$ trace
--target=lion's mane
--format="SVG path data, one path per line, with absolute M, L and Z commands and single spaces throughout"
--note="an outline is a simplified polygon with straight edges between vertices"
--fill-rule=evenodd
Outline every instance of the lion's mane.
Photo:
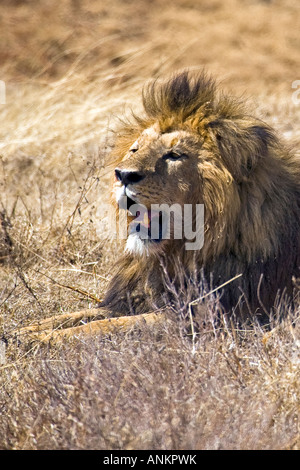
M 239 274 L 243 275 L 225 287 L 220 299 L 226 311 L 230 311 L 239 305 L 239 310 L 248 311 L 254 314 L 272 309 L 278 295 L 293 295 L 293 278 L 299 277 L 300 254 L 300 168 L 299 161 L 278 139 L 273 129 L 260 120 L 247 113 L 247 106 L 238 100 L 220 92 L 214 81 L 204 73 L 193 73 L 184 71 L 165 81 L 156 80 L 145 87 L 143 93 L 144 116 L 135 116 L 134 122 L 126 125 L 117 142 L 114 153 L 118 163 L 135 139 L 146 129 L 155 125 L 161 134 L 177 129 L 187 130 L 199 144 L 202 162 L 200 170 L 203 183 L 202 192 L 198 199 L 199 187 L 194 186 L 194 201 L 203 201 L 205 209 L 205 232 L 203 248 L 197 252 L 185 250 L 183 240 L 173 240 L 166 248 L 163 254 L 140 257 L 126 252 L 117 263 L 116 272 L 110 283 L 103 305 L 110 308 L 114 315 L 148 311 L 153 302 L 161 306 L 165 300 L 165 283 L 163 279 L 167 275 L 175 286 L 178 275 L 174 266 L 182 266 L 186 279 L 195 268 L 214 288 Z

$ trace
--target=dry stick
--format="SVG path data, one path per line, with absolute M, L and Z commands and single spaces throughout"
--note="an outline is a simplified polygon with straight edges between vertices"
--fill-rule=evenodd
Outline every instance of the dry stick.
M 66 288 L 72 290 L 85 296 L 99 303 L 103 301 L 92 294 L 89 293 L 80 288 L 78 288 L 71 286 L 63 284 L 57 281 L 48 275 L 38 270 L 36 270 L 32 269 L 36 272 L 40 274 L 41 274 L 49 279 L 54 283 L 63 288 Z
M 92 175 L 93 171 L 93 165 L 92 165 L 89 170 L 88 174 L 85 179 L 83 185 L 79 198 L 75 206 L 75 208 L 71 214 L 68 218 L 66 223 L 61 233 L 60 241 L 60 243 L 63 236 L 65 229 L 66 231 L 67 229 L 70 234 L 74 221 L 76 212 L 77 212 L 80 207 L 83 200 L 85 198 L 92 188 L 97 180 L 97 178 L 92 181 L 87 187 L 87 184 L 89 179 Z

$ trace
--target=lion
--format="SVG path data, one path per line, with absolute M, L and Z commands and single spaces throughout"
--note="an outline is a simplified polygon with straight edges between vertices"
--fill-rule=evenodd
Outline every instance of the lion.
M 167 319 L 162 308 L 172 305 L 170 295 L 182 294 L 189 282 L 202 283 L 212 292 L 217 291 L 224 314 L 233 314 L 245 319 L 254 318 L 268 324 L 271 311 L 276 312 L 282 299 L 293 304 L 297 295 L 297 280 L 300 276 L 300 161 L 279 139 L 271 127 L 248 112 L 244 102 L 219 91 L 215 81 L 204 72 L 182 71 L 165 80 L 155 80 L 146 85 L 142 94 L 144 114 L 125 124 L 118 136 L 112 155 L 114 166 L 113 200 L 119 217 L 126 214 L 126 236 L 123 254 L 117 262 L 105 296 L 99 307 L 52 317 L 17 331 L 18 338 L 26 337 L 43 342 L 59 342 L 77 335 L 110 334 L 115 331 L 126 331 L 141 323 L 160 324 Z
M 118 137 L 113 153 L 115 163 L 113 197 L 119 213 L 128 211 L 128 232 L 123 255 L 117 262 L 115 271 L 101 306 L 109 310 L 112 316 L 146 313 L 155 305 L 161 307 L 167 302 L 165 277 L 176 287 L 179 265 L 187 280 L 197 270 L 199 278 L 206 279 L 210 288 L 217 288 L 232 279 L 221 292 L 220 301 L 225 312 L 236 312 L 264 317 L 281 298 L 293 298 L 294 287 L 293 280 L 300 275 L 300 165 L 293 153 L 283 145 L 270 126 L 248 113 L 244 102 L 219 91 L 215 81 L 204 72 L 182 71 L 165 80 L 155 80 L 144 87 L 142 95 L 144 116 L 134 116 L 134 121 L 125 124 Z M 195 242 L 203 239 L 203 243 L 192 243 L 191 234 L 188 239 L 182 229 L 184 222 L 178 215 L 183 214 L 186 207 L 191 207 L 189 226 Z M 162 225 L 162 207 L 174 209 L 170 214 L 166 237 Z M 196 219 L 197 207 L 203 207 L 202 224 Z M 182 236 L 176 236 L 174 226 L 178 228 Z M 155 224 L 156 234 L 152 235 Z

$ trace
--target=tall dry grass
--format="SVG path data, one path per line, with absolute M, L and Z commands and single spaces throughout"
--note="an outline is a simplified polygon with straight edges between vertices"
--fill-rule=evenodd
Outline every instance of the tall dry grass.
M 6 1 L 1 4 L 1 55 L 3 78 L 7 86 L 6 106 L 0 105 L 0 189 L 0 323 L 2 340 L 0 347 L 0 449 L 299 449 L 299 312 L 286 312 L 286 318 L 280 324 L 272 320 L 275 329 L 270 334 L 257 324 L 239 325 L 224 320 L 214 321 L 219 311 L 212 297 L 197 314 L 198 334 L 191 340 L 188 304 L 202 293 L 196 289 L 174 294 L 173 308 L 165 325 L 157 331 L 144 327 L 133 333 L 86 339 L 77 338 L 62 346 L 44 346 L 5 341 L 16 328 L 46 317 L 95 305 L 95 299 L 104 296 L 112 265 L 120 249 L 119 244 L 98 229 L 98 217 L 108 196 L 109 174 L 107 162 L 120 116 L 129 112 L 130 107 L 140 111 L 140 90 L 146 79 L 183 66 L 206 66 L 239 93 L 249 89 L 259 114 L 274 126 L 290 142 L 299 142 L 300 109 L 291 102 L 291 81 L 297 79 L 299 55 L 297 34 L 293 26 L 300 13 L 296 2 L 238 2 L 191 2 L 187 0 L 149 4 L 112 0 L 109 10 L 101 1 L 66 1 L 59 2 L 36 2 L 34 12 L 29 2 Z

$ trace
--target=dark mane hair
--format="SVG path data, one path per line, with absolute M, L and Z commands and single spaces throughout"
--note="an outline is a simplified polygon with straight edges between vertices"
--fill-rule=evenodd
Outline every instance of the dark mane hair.
M 244 117 L 245 113 L 244 101 L 233 97 L 218 93 L 216 81 L 204 71 L 193 73 L 189 71 L 184 71 L 166 80 L 156 79 L 143 87 L 142 95 L 143 105 L 148 118 L 158 120 L 162 122 L 167 119 L 172 118 L 179 122 L 184 122 L 192 118 L 196 118 L 203 119 L 207 116 L 211 116 L 215 115 L 222 119 L 235 118 L 235 119 Z

